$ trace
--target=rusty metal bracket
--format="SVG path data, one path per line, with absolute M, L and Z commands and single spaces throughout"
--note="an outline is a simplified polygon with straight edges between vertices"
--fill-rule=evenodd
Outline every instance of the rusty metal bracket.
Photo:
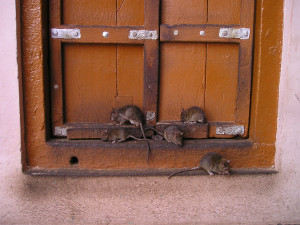
M 224 38 L 232 38 L 245 39 L 249 39 L 250 35 L 250 28 L 220 28 L 219 33 L 219 37 Z

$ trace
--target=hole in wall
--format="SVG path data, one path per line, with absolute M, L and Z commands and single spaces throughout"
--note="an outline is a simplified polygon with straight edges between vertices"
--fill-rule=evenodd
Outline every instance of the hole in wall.
M 72 156 L 69 161 L 69 162 L 71 165 L 78 164 L 79 161 L 77 157 L 76 156 Z

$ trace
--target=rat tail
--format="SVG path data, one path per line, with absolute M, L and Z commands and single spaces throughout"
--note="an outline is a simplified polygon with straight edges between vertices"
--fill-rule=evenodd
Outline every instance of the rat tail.
M 150 127 L 148 128 L 146 128 L 145 131 L 148 130 L 152 130 L 156 132 L 163 137 L 163 134 L 161 132 L 154 128 Z
M 140 123 L 141 132 L 142 132 L 144 140 L 146 143 L 148 148 L 147 155 L 147 164 L 149 164 L 149 160 L 150 150 L 150 146 L 146 138 L 143 127 L 142 123 Z
M 192 168 L 184 170 L 179 171 L 172 174 L 167 178 L 169 179 L 176 175 L 180 173 L 191 171 L 197 170 L 198 169 L 202 169 L 199 167 L 196 167 Z

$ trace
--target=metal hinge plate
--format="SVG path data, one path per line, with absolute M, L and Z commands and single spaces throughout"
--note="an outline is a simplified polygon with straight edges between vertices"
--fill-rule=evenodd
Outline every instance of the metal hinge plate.
M 67 128 L 65 127 L 55 127 L 54 131 L 54 135 L 57 136 L 63 137 L 67 136 Z
M 158 35 L 156 30 L 152 31 L 148 30 L 130 30 L 128 38 L 131 39 L 145 40 L 146 39 L 150 40 L 154 40 L 158 39 Z
M 81 38 L 81 36 L 80 29 L 64 29 L 52 28 L 51 31 L 51 36 L 52 38 L 61 39 L 77 39 Z
M 224 38 L 232 38 L 245 39 L 249 39 L 250 35 L 250 28 L 237 28 L 239 29 L 233 28 L 220 28 L 219 33 L 219 37 Z
M 220 126 L 216 127 L 216 134 L 219 135 L 244 135 L 245 131 L 245 129 L 243 125 L 233 125 L 231 126 Z
M 152 121 L 156 119 L 156 115 L 155 112 L 147 111 L 145 115 L 146 122 L 147 121 Z

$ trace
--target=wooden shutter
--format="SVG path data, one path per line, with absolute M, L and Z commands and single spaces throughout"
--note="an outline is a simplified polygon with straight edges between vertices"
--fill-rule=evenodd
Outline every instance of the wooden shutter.
M 159 20 L 159 0 L 148 0 L 144 1 L 136 0 L 125 1 L 121 0 L 83 0 L 79 1 L 65 0 L 52 0 L 50 5 L 51 59 L 51 111 L 53 132 L 54 136 L 66 136 L 65 128 L 69 126 L 90 126 L 94 123 L 101 124 L 110 122 L 110 113 L 113 107 L 120 107 L 127 104 L 134 104 L 138 106 L 150 115 L 157 115 L 157 101 L 158 61 L 158 40 L 129 39 L 129 35 L 132 30 L 145 30 L 158 31 Z M 59 38 L 63 28 L 70 32 L 71 38 L 66 36 Z M 151 117 L 147 123 L 155 122 L 155 117 Z
M 57 136 L 66 136 L 65 128 L 70 126 L 79 131 L 78 137 L 82 137 L 82 128 L 88 128 L 90 138 L 102 136 L 96 130 L 104 124 L 111 122 L 109 117 L 112 107 L 120 107 L 127 104 L 134 104 L 140 107 L 145 113 L 148 124 L 159 122 L 179 120 L 181 109 L 199 105 L 204 109 L 209 123 L 209 137 L 230 138 L 238 134 L 244 137 L 248 135 L 252 58 L 254 0 L 160 0 L 115 0 L 84 0 L 80 1 L 64 0 L 55 0 L 50 2 L 51 56 L 51 110 L 53 134 Z M 158 40 L 148 39 L 129 39 L 130 31 L 156 31 L 159 36 Z M 56 38 L 55 29 L 67 29 L 81 32 L 71 38 Z M 200 128 L 201 137 L 208 137 L 202 133 L 208 130 L 206 126 Z M 239 33 L 247 37 L 238 36 L 238 32 L 245 28 L 249 30 Z
M 232 0 L 228 1 L 220 0 L 162 0 L 161 9 L 160 42 L 160 58 L 159 121 L 170 120 L 178 120 L 181 110 L 195 105 L 203 108 L 209 121 L 209 137 L 232 137 L 231 133 L 244 127 L 244 132 L 242 136 L 246 137 L 248 133 L 252 58 L 254 0 Z M 220 31 L 223 28 L 237 29 L 244 28 L 250 28 L 250 37 L 246 39 L 220 37 Z

